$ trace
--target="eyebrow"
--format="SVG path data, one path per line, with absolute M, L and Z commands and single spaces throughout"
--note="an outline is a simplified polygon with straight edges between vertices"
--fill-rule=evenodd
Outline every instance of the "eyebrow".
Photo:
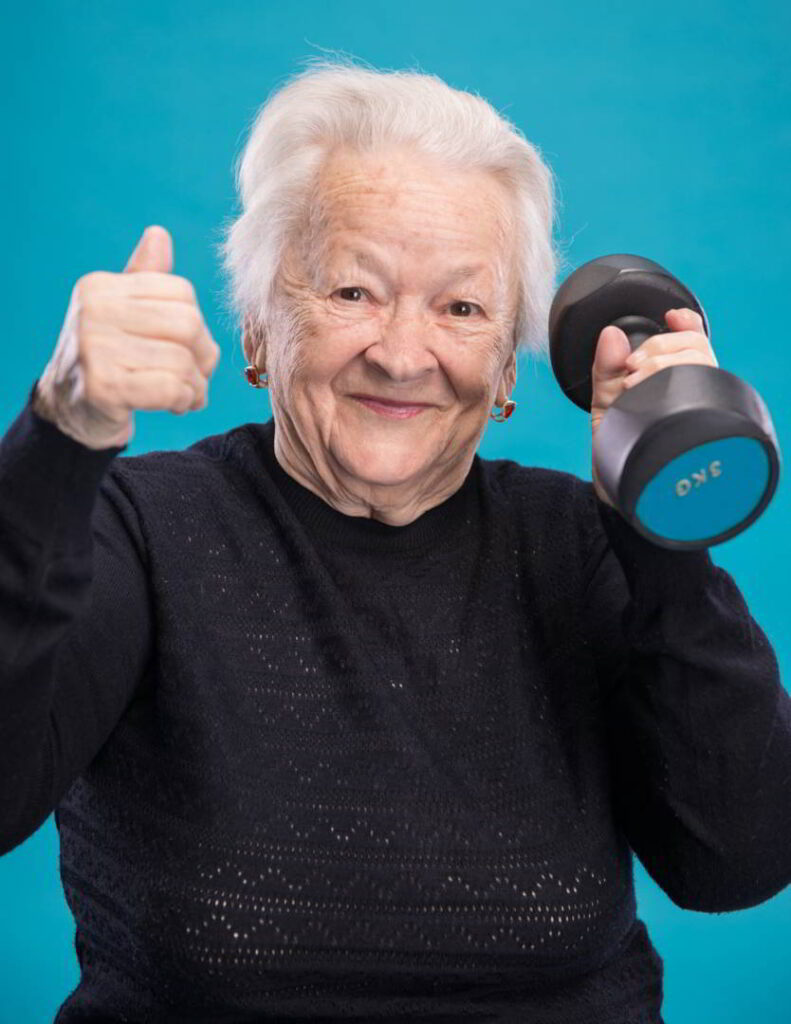
M 444 280 L 444 285 L 456 280 L 465 280 L 475 276 L 487 268 L 484 264 L 462 264 L 451 270 Z M 369 268 L 377 272 L 384 277 L 388 276 L 387 270 L 381 262 L 373 255 L 360 250 L 353 250 L 350 255 L 362 268 Z

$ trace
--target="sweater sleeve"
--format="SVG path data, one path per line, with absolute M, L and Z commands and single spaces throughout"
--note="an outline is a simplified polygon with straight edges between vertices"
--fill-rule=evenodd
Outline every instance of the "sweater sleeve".
M 586 568 L 583 619 L 596 661 L 611 759 L 614 800 L 619 823 L 648 873 L 680 908 L 718 913 L 750 907 L 769 899 L 791 882 L 791 699 L 781 683 L 775 653 L 729 573 L 714 564 L 707 549 L 673 551 L 645 540 L 619 513 L 600 500 L 588 483 L 586 499 L 593 540 Z
M 37 380 L 23 409 L 0 440 L 0 854 L 8 852 L 32 834 L 51 813 L 72 781 L 84 771 L 106 740 L 143 679 L 151 642 L 151 619 L 145 569 L 145 547 L 133 507 L 113 471 L 112 460 L 127 446 L 96 450 L 80 444 L 32 410 Z

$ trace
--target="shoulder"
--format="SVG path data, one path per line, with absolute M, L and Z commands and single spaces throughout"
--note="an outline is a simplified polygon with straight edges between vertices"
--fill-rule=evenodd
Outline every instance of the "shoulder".
M 527 466 L 510 459 L 486 459 L 478 457 L 478 463 L 484 487 L 499 501 L 503 502 L 517 510 L 530 510 L 534 513 L 558 513 L 578 515 L 593 507 L 595 494 L 592 483 L 570 472 L 539 466 Z
M 223 432 L 207 435 L 183 449 L 156 449 L 134 456 L 119 455 L 114 458 L 102 483 L 102 491 L 109 497 L 119 491 L 138 508 L 176 502 L 182 504 L 186 513 L 190 504 L 223 502 L 230 489 L 239 494 L 251 489 L 262 476 L 260 450 L 267 424 L 245 423 Z
M 528 466 L 509 459 L 485 459 L 478 457 L 483 491 L 491 501 L 493 514 L 507 517 L 522 536 L 529 536 L 543 547 L 552 549 L 584 562 L 597 544 L 601 534 L 597 497 L 592 483 L 570 472 L 539 466 Z
M 258 434 L 264 433 L 270 424 L 245 423 L 233 427 L 226 431 L 208 435 L 182 449 L 156 449 L 134 456 L 119 455 L 112 462 L 110 468 L 117 476 L 133 481 L 145 477 L 161 477 L 174 480 L 174 474 L 192 476 L 205 476 L 237 466 L 243 466 L 254 457 L 256 446 L 262 443 Z

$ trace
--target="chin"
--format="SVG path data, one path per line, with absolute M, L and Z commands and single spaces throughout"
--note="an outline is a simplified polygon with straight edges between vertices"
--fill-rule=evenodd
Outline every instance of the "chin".
M 378 442 L 371 438 L 367 438 L 358 445 L 346 446 L 334 454 L 345 472 L 370 486 L 397 486 L 424 475 L 434 461 L 434 453 L 419 439 L 411 438 L 412 444 L 405 439 L 383 439 Z

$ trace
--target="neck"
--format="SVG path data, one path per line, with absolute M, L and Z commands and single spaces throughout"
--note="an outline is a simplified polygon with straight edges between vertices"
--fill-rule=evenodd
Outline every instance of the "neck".
M 370 518 L 391 526 L 404 526 L 413 522 L 430 509 L 444 502 L 461 487 L 469 472 L 475 453 L 474 447 L 468 451 L 450 467 L 443 466 L 441 475 L 431 476 L 422 485 L 409 480 L 390 485 L 373 484 L 350 477 L 328 452 L 324 452 L 321 464 L 317 465 L 303 445 L 291 444 L 275 421 L 274 452 L 279 466 L 301 485 L 315 494 L 337 511 L 348 516 Z

